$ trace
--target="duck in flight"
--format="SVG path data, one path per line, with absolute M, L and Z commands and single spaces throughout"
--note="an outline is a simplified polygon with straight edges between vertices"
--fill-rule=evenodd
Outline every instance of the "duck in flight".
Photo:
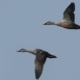
M 60 22 L 56 23 L 51 21 L 48 21 L 42 25 L 55 25 L 68 29 L 80 29 L 80 26 L 75 23 L 75 13 L 74 15 L 75 7 L 75 3 L 73 2 L 71 2 L 68 7 L 67 7 L 63 13 L 63 18 Z
M 43 69 L 45 63 L 47 58 L 58 58 L 56 56 L 49 53 L 41 49 L 29 50 L 23 49 L 21 49 L 16 52 L 28 52 L 36 56 L 35 61 L 35 78 L 38 80 L 40 77 L 42 73 Z

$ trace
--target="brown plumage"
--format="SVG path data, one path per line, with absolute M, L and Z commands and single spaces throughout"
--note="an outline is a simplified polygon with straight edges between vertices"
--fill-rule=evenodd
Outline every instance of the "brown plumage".
M 38 79 L 39 79 L 42 73 L 43 69 L 45 63 L 47 58 L 58 58 L 54 55 L 52 55 L 45 51 L 41 49 L 36 49 L 32 51 L 32 50 L 21 49 L 16 52 L 28 52 L 35 55 L 36 56 L 35 61 L 35 78 Z
M 47 22 L 42 25 L 55 25 L 68 29 L 80 29 L 80 26 L 75 23 L 75 13 L 74 15 L 75 7 L 75 3 L 73 2 L 71 2 L 68 7 L 67 7 L 63 13 L 63 20 L 61 20 L 61 21 L 57 23 L 50 21 Z

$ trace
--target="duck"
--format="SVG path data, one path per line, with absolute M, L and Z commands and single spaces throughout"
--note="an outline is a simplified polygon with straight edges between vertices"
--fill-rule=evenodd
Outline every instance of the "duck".
M 32 54 L 36 56 L 34 63 L 35 63 L 35 78 L 38 80 L 42 74 L 44 66 L 45 63 L 47 58 L 58 58 L 56 56 L 51 54 L 48 52 L 41 49 L 37 49 L 39 48 L 32 50 L 28 50 L 23 48 L 17 51 L 18 52 L 27 52 Z
M 73 2 L 71 2 L 68 6 L 63 13 L 63 18 L 60 22 L 54 23 L 56 22 L 48 21 L 43 24 L 44 25 L 54 25 L 67 29 L 76 29 L 74 30 L 79 29 L 80 29 L 80 25 L 76 24 L 75 21 L 75 13 L 74 15 L 75 7 L 75 3 Z

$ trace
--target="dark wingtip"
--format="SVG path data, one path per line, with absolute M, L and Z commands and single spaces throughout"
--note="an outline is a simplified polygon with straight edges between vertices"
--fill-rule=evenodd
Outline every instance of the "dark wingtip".
M 76 4 L 73 2 L 71 2 L 71 4 Z
M 75 6 L 75 3 L 73 2 L 72 1 L 70 5 Z

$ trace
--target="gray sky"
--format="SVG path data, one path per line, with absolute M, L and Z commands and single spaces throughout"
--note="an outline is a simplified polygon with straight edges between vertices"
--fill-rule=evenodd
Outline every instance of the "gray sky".
M 44 67 L 44 70 L 42 75 L 39 80 L 80 80 L 80 30 L 70 30 L 66 29 L 56 26 L 47 26 L 41 25 L 47 21 L 53 21 L 57 22 L 61 20 L 63 17 L 63 12 L 67 6 L 71 3 L 72 0 L 0 0 L 0 49 L 1 47 L 0 54 L 0 80 L 35 80 L 34 67 L 34 62 L 35 56 L 28 53 L 17 53 L 16 51 L 20 49 L 21 48 L 31 49 L 40 48 L 49 52 L 52 54 L 56 55 L 58 58 L 54 59 L 47 59 L 47 61 Z M 80 1 L 78 0 L 73 0 L 73 3 L 74 1 L 76 5 L 76 9 L 75 13 L 76 15 L 75 22 L 78 24 L 80 24 L 80 19 L 79 21 L 80 15 Z

